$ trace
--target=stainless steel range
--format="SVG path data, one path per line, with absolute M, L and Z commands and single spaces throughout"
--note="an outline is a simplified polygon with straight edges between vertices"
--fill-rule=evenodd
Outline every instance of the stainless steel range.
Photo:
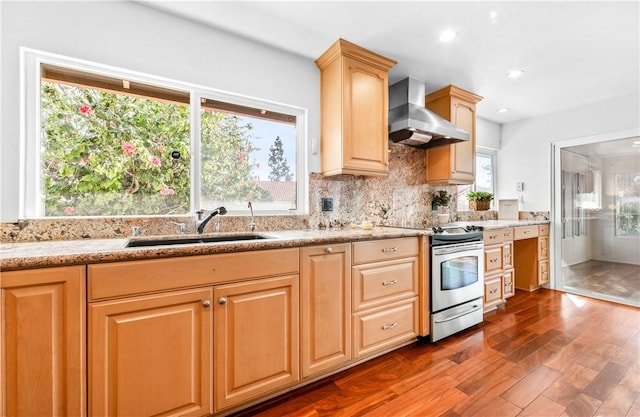
M 479 323 L 483 321 L 483 307 L 484 285 L 483 279 L 484 263 L 482 233 L 482 228 L 473 226 L 434 227 L 431 239 L 431 327 L 430 341 L 434 342 L 455 333 Z

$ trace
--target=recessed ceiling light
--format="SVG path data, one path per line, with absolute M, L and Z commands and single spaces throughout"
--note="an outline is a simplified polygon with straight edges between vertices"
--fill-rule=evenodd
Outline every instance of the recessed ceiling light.
M 439 38 L 441 42 L 448 42 L 456 38 L 457 34 L 455 31 L 451 30 L 447 30 L 442 32 Z
M 504 107 L 502 108 L 497 109 L 497 112 L 500 113 L 508 112 L 510 108 Z
M 523 75 L 524 71 L 525 70 L 519 69 L 515 69 L 517 70 L 513 70 L 508 73 L 508 77 L 513 79 L 518 78 Z
M 497 11 L 493 10 L 489 12 L 489 18 L 492 24 L 493 22 L 493 24 L 497 23 L 498 20 L 497 19 L 498 14 Z

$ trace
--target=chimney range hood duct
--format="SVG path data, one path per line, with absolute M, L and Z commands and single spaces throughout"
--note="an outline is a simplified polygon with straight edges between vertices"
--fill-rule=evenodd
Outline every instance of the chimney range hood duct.
M 469 134 L 425 107 L 425 83 L 409 77 L 394 84 L 389 87 L 389 113 L 388 117 L 389 127 L 389 139 L 396 143 L 418 147 L 425 149 L 470 140 Z

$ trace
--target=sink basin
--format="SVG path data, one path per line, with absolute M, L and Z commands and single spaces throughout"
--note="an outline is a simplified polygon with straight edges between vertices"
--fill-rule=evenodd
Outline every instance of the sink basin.
M 188 237 L 163 238 L 155 239 L 143 239 L 129 240 L 125 246 L 126 247 L 138 247 L 157 246 L 174 245 L 191 244 L 206 243 L 229 242 L 243 241 L 267 239 L 270 237 L 258 234 L 231 234 L 229 235 L 207 236 L 200 237 L 196 236 Z

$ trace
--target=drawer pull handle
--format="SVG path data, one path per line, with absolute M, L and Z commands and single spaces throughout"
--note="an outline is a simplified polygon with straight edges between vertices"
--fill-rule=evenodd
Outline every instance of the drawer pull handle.
M 498 238 L 498 235 L 492 235 L 488 238 L 490 239 L 494 239 Z
M 490 290 L 490 294 L 494 294 L 498 292 L 498 288 L 497 288 Z
M 499 259 L 490 259 L 489 263 L 490 261 L 490 263 L 494 263 L 499 261 Z
M 523 231 L 524 234 L 528 234 L 531 232 L 528 230 Z
M 202 303 L 203 307 L 207 308 L 211 306 L 211 301 L 209 300 L 204 300 Z
M 399 323 L 395 322 L 389 325 L 384 325 L 382 326 L 382 330 L 387 330 L 394 329 L 398 324 Z
M 397 251 L 397 247 L 393 247 L 389 248 L 383 248 L 382 251 L 384 253 L 388 253 L 395 252 Z
M 330 254 L 334 252 L 333 251 L 332 247 L 328 247 L 326 250 L 326 252 Z
M 382 284 L 384 286 L 389 286 L 397 284 L 398 281 L 395 279 L 388 281 L 383 281 Z
M 506 257 L 504 258 L 506 258 L 510 259 L 511 257 L 511 255 L 509 254 L 504 256 Z
M 218 303 L 221 305 L 223 305 L 227 303 L 227 298 L 225 297 L 221 297 L 218 299 Z

